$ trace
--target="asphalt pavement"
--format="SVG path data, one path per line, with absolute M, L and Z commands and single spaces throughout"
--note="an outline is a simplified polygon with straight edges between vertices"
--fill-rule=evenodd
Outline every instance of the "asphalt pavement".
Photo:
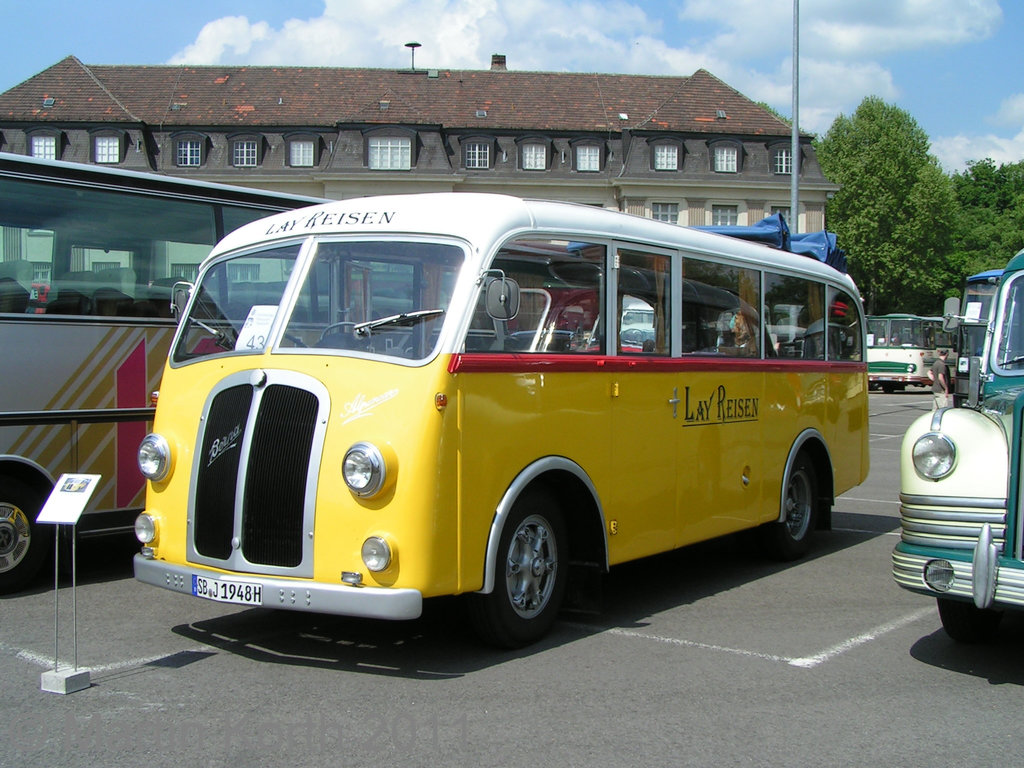
M 763 558 L 748 536 L 735 536 L 618 567 L 604 579 L 600 610 L 563 613 L 549 638 L 516 652 L 494 651 L 475 642 L 456 599 L 428 602 L 423 618 L 409 622 L 381 622 L 250 609 L 192 599 L 137 583 L 130 576 L 131 543 L 80 546 L 78 589 L 58 593 L 58 653 L 69 664 L 76 649 L 72 618 L 77 614 L 77 663 L 90 672 L 90 688 L 67 695 L 40 691 L 41 674 L 54 666 L 55 604 L 51 580 L 0 602 L 0 766 L 225 766 L 588 766 L 939 766 L 1014 762 L 1019 749 L 1024 620 L 1009 616 L 996 642 L 980 647 L 956 645 L 943 633 L 933 601 L 898 589 L 890 576 L 890 554 L 898 539 L 898 450 L 901 436 L 912 419 L 931 408 L 929 392 L 871 394 L 871 473 L 867 481 L 837 500 L 832 531 L 819 534 L 811 556 L 785 565 Z

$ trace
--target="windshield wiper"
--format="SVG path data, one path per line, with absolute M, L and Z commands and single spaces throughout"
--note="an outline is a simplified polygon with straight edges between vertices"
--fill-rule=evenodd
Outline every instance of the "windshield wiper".
M 405 326 L 410 326 L 419 321 L 440 315 L 444 313 L 445 309 L 430 309 L 426 310 L 419 310 L 397 314 L 353 325 L 353 334 L 359 337 L 369 336 L 370 332 L 378 328 L 390 325 Z
M 191 321 L 202 328 L 214 337 L 214 341 L 217 345 L 226 350 L 231 350 L 234 345 L 234 340 L 229 340 L 227 333 L 222 330 L 217 329 L 193 317 Z
M 1000 361 L 1000 365 L 1004 367 L 1019 364 L 1024 362 L 1024 355 L 1020 355 L 1022 356 L 1017 356 L 1011 359 Z

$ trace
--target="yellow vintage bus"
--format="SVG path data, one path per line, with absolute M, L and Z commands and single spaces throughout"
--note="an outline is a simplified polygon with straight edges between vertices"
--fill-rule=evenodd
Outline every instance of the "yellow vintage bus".
M 154 427 L 139 449 L 140 468 L 149 479 L 146 509 L 137 522 L 136 578 L 149 584 L 228 603 L 392 619 L 416 618 L 426 597 L 466 594 L 469 613 L 484 640 L 507 647 L 531 643 L 549 630 L 576 569 L 598 569 L 747 528 L 761 527 L 766 544 L 784 559 L 802 555 L 815 527 L 828 527 L 833 497 L 864 480 L 868 470 L 868 409 L 863 317 L 857 288 L 847 276 L 812 259 L 735 239 L 587 206 L 479 194 L 429 194 L 353 199 L 271 217 L 227 235 L 201 267 L 163 374 Z

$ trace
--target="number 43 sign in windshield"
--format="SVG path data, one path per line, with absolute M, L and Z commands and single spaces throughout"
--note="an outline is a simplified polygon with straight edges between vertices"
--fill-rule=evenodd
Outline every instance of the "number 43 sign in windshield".
M 276 313 L 277 307 L 273 305 L 256 305 L 251 308 L 235 343 L 235 350 L 258 351 L 264 349 L 270 328 Z

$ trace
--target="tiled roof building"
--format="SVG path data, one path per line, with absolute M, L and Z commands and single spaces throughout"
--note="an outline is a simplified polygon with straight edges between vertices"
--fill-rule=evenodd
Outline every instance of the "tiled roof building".
M 511 71 L 497 54 L 489 71 L 403 70 L 295 67 L 86 65 L 71 56 L 0 95 L 0 150 L 251 186 L 334 199 L 388 192 L 439 191 L 488 191 L 597 204 L 686 224 L 751 223 L 779 209 L 788 213 L 792 162 L 790 126 L 703 69 L 685 77 Z M 800 158 L 800 230 L 822 229 L 825 200 L 837 188 L 823 177 L 808 136 L 802 136 Z

